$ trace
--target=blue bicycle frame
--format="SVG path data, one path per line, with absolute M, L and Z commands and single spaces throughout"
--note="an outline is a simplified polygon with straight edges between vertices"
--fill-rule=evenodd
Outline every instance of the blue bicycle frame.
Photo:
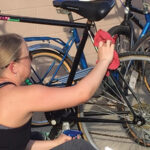
M 149 30 L 150 32 L 150 14 L 148 10 L 148 5 L 150 4 L 144 4 L 143 2 L 143 10 L 141 9 L 136 8 L 132 6 L 132 0 L 126 0 L 125 3 L 125 4 L 121 1 L 123 0 L 120 0 L 121 3 L 124 8 L 125 12 L 124 19 L 122 23 L 124 25 L 129 25 L 131 28 L 131 37 L 133 37 L 134 32 L 134 28 L 131 22 L 129 21 L 132 20 L 142 31 L 139 36 L 138 39 L 139 39 L 145 35 Z M 138 14 L 144 15 L 146 23 L 143 25 L 140 21 L 132 12 L 134 12 Z M 132 43 L 131 45 L 133 46 Z
M 146 13 L 145 16 L 146 23 L 143 27 L 143 29 L 139 37 L 140 38 L 144 36 L 149 30 L 150 32 L 150 13 Z
M 79 36 L 76 28 L 73 28 L 72 31 L 72 35 L 67 42 L 65 42 L 58 38 L 48 37 L 27 37 L 23 39 L 27 42 L 39 41 L 53 41 L 57 43 L 58 44 L 60 44 L 60 47 L 64 47 L 62 49 L 58 47 L 57 48 L 57 52 L 59 49 L 59 52 L 63 53 L 63 58 L 57 67 L 53 75 L 52 76 L 52 77 L 47 85 L 48 86 L 50 86 L 52 82 L 52 81 L 57 80 L 59 79 L 55 79 L 55 77 L 60 68 L 63 63 L 65 59 L 69 54 L 68 54 L 71 49 L 73 44 L 75 43 L 76 47 L 77 51 L 78 50 L 78 46 L 80 42 Z M 38 75 L 36 71 L 34 71 L 33 67 L 32 70 L 36 76 L 39 80 L 39 83 L 43 83 L 43 82 L 45 78 L 51 70 L 55 64 L 55 61 L 53 61 L 53 63 L 49 66 L 48 70 L 47 70 L 42 78 Z M 48 47 L 49 46 L 53 47 L 55 50 L 54 46 L 55 47 L 54 45 L 46 44 L 47 45 L 43 44 L 44 45 L 38 44 L 34 44 L 36 45 L 33 45 L 29 47 L 29 51 L 34 51 L 34 50 L 42 48 L 44 46 Z M 85 56 L 83 52 L 80 59 L 80 65 L 81 69 L 84 69 L 88 68 L 87 62 Z M 91 70 L 90 68 L 88 72 Z M 63 81 L 66 82 L 66 81 L 67 80 Z M 50 43 L 52 42 L 48 42 Z

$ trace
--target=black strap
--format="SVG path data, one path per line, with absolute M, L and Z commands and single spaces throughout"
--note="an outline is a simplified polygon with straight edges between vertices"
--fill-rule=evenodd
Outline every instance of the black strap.
M 16 86 L 17 85 L 12 82 L 3 82 L 5 83 L 0 83 L 0 88 L 6 86 L 4 85 L 12 84 Z

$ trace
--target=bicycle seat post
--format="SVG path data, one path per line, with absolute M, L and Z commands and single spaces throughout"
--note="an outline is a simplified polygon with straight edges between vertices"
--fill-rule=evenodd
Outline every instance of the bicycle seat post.
M 72 13 L 70 12 L 69 11 L 68 16 L 70 22 L 74 22 Z

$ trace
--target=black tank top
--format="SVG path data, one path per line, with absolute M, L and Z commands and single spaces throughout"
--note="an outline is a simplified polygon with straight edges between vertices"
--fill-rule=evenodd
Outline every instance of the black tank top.
M 0 126 L 0 150 L 25 150 L 26 146 L 30 139 L 31 133 L 31 121 L 30 119 L 27 123 L 20 127 L 16 128 L 8 128 L 4 126 Z M 10 82 L 0 83 L 0 88 L 6 85 L 11 84 L 15 85 L 14 83 Z M 11 114 L 10 117 L 10 119 L 12 119 L 14 118 L 11 118 Z

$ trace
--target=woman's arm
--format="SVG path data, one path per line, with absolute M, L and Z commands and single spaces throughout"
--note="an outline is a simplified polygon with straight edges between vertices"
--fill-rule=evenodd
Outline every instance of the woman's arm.
M 102 81 L 104 76 L 106 73 L 108 66 L 112 60 L 113 56 L 114 45 L 109 42 L 111 41 L 107 41 L 107 43 L 103 44 L 105 43 L 100 42 L 99 48 L 98 57 L 99 62 L 98 63 L 92 71 L 84 78 L 80 81 L 74 86 L 67 87 L 63 88 L 50 88 L 45 86 L 39 85 L 35 85 L 22 87 L 18 87 L 18 92 L 14 92 L 18 94 L 16 96 L 21 96 L 16 99 L 22 99 L 22 102 L 26 111 L 31 111 L 29 112 L 36 111 L 46 111 L 55 110 L 72 107 L 85 102 L 93 95 L 99 86 Z M 23 95 L 25 96 L 23 98 L 22 94 Z

